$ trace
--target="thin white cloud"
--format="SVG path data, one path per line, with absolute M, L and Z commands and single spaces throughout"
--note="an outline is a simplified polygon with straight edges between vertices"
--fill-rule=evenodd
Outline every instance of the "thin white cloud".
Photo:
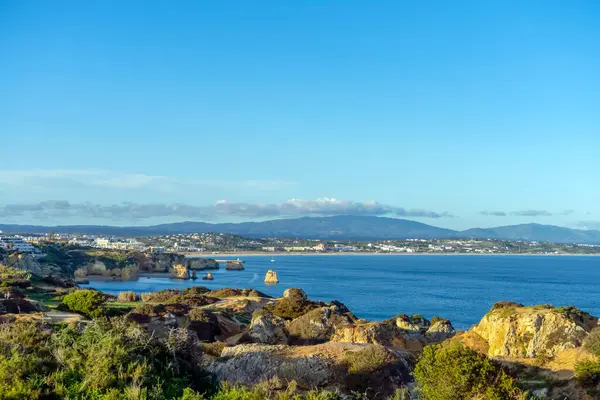
M 487 216 L 503 217 L 510 216 L 541 217 L 544 216 L 552 216 L 556 214 L 545 210 L 535 210 L 523 210 L 510 212 L 500 211 L 481 211 L 479 214 Z M 569 215 L 574 212 L 571 210 L 566 210 L 561 213 L 557 215 Z
M 199 206 L 183 204 L 148 204 L 126 203 L 110 205 L 102 205 L 91 203 L 72 203 L 63 200 L 57 201 L 47 201 L 36 203 L 12 204 L 0 206 L 0 218 L 7 218 L 26 217 L 43 220 L 52 219 L 85 218 L 115 220 L 139 220 L 164 217 L 211 220 L 221 217 L 264 218 L 315 216 L 354 215 L 374 216 L 393 215 L 405 217 L 439 218 L 452 216 L 446 212 L 439 213 L 433 211 L 418 209 L 408 209 L 380 204 L 374 201 L 360 202 L 341 200 L 330 198 L 322 198 L 311 200 L 298 199 L 294 198 L 277 204 L 261 203 L 244 203 L 222 200 L 207 206 Z
M 276 190 L 296 183 L 283 180 L 259 180 L 229 181 L 194 179 L 177 179 L 172 177 L 92 169 L 34 169 L 30 170 L 0 170 L 0 185 L 7 185 L 26 188 L 36 187 L 72 189 L 72 188 L 89 187 L 126 190 L 145 189 L 163 192 L 174 192 L 187 188 L 199 187 L 232 189 L 237 188 L 251 188 L 257 190 Z

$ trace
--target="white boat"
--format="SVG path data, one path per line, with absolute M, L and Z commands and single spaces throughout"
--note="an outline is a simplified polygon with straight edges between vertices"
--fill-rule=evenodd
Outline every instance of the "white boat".
M 271 262 L 275 262 L 275 259 L 273 258 L 272 257 Z

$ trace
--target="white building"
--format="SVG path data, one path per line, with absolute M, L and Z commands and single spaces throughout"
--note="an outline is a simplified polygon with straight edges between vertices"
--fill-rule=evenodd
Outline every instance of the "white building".
M 32 244 L 25 241 L 22 237 L 16 236 L 12 236 L 0 235 L 0 248 L 7 250 L 17 251 L 25 253 L 35 253 L 35 248 Z

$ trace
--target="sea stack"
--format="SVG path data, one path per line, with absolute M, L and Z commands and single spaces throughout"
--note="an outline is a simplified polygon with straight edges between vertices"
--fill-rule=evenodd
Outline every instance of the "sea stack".
M 204 280 L 214 280 L 214 278 L 212 274 L 213 273 L 208 273 L 201 278 Z
M 171 276 L 171 278 L 188 280 L 190 279 L 190 275 L 188 270 L 184 265 L 180 264 L 174 264 L 170 272 Z
M 227 261 L 226 266 L 226 270 L 243 270 L 245 269 L 240 261 Z
M 276 284 L 279 282 L 278 279 L 276 272 L 273 270 L 268 270 L 266 274 L 264 282 L 268 284 Z

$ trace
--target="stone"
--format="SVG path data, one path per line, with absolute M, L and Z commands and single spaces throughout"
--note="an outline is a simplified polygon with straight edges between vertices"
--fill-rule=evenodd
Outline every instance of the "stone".
M 190 278 L 189 270 L 183 265 L 181 264 L 175 264 L 170 271 L 171 277 L 171 278 L 178 279 L 189 280 Z
M 455 335 L 455 330 L 452 325 L 450 321 L 445 319 L 440 319 L 433 323 L 425 333 L 425 337 L 429 343 L 438 343 L 443 341 Z
M 0 314 L 12 314 L 35 313 L 43 310 L 41 303 L 29 301 L 23 299 L 18 298 L 16 299 L 8 299 L 0 300 Z
M 365 323 L 348 325 L 338 329 L 332 339 L 333 342 L 357 343 L 366 344 L 374 344 L 399 349 L 407 349 L 415 351 L 421 351 L 425 345 L 419 340 L 409 338 L 407 334 L 393 324 L 388 322 L 369 322 Z
M 278 344 L 288 344 L 288 338 L 285 329 L 285 321 L 281 318 L 261 309 L 253 311 L 252 320 L 246 334 L 249 340 L 256 343 L 269 344 L 273 345 Z
M 338 329 L 347 325 L 351 324 L 355 321 L 341 309 L 334 305 L 327 307 L 322 307 L 312 310 L 305 314 L 299 317 L 294 319 L 287 324 L 287 330 L 292 344 L 315 344 L 327 342 L 331 339 Z
M 419 333 L 424 333 L 430 326 L 430 321 L 426 320 L 426 319 L 419 315 L 408 316 L 403 314 L 393 318 L 396 326 L 403 330 L 408 332 Z
M 212 273 L 208 273 L 201 278 L 204 280 L 214 280 L 214 275 L 213 277 Z
M 289 288 L 284 291 L 283 296 L 285 298 L 291 298 L 303 300 L 307 300 L 307 296 L 303 289 L 295 288 Z
M 277 273 L 273 270 L 268 270 L 266 274 L 264 282 L 268 284 L 275 284 L 279 283 L 278 276 L 277 278 Z

